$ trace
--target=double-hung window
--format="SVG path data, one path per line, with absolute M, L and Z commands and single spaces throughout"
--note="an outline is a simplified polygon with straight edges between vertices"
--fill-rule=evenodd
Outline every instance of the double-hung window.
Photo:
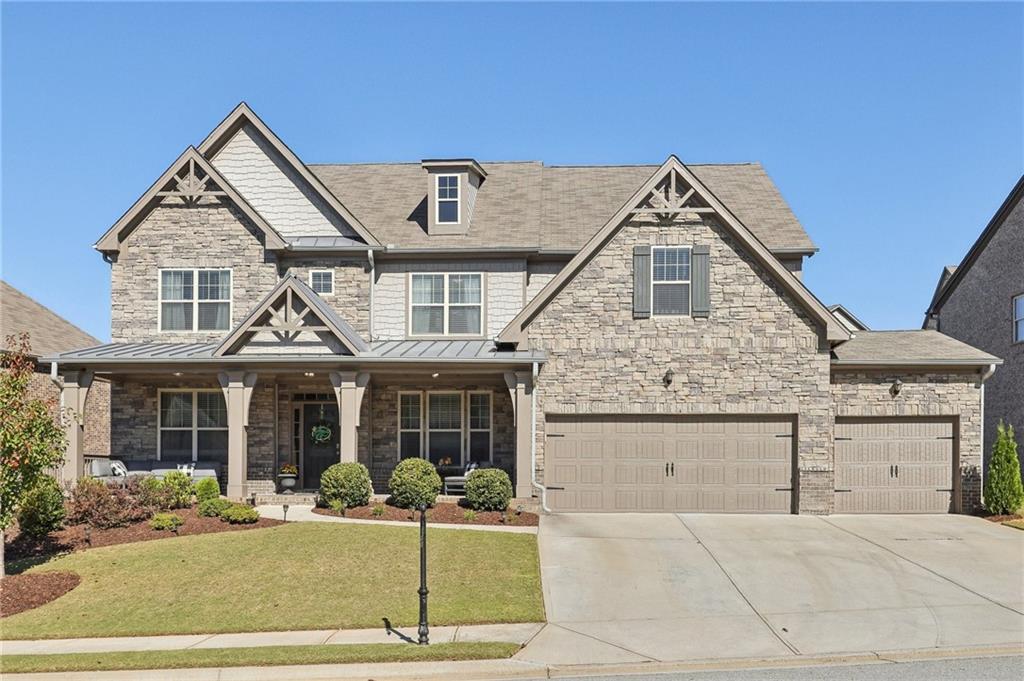
M 492 449 L 492 425 L 491 392 L 470 392 L 469 397 L 469 417 L 468 458 L 469 462 L 481 463 L 490 461 Z
M 161 331 L 225 331 L 229 329 L 231 306 L 231 271 L 227 269 L 165 269 L 160 271 L 160 286 L 159 311 Z
M 463 420 L 462 407 L 462 393 L 457 392 L 431 393 L 428 396 L 427 425 L 427 452 L 430 461 L 436 465 L 444 461 L 449 461 L 454 464 L 462 463 Z
M 310 286 L 314 292 L 323 295 L 330 295 L 334 293 L 334 274 L 333 270 L 310 270 L 309 279 Z
M 449 274 L 411 274 L 410 319 L 410 335 L 433 335 L 478 336 L 482 334 L 482 274 L 453 273 Z
M 399 451 L 400 459 L 422 457 L 422 401 L 421 394 L 417 392 L 410 393 L 399 393 Z
M 227 411 L 222 390 L 161 390 L 159 394 L 158 427 L 159 431 L 158 460 L 177 463 L 199 461 L 211 461 L 227 464 L 228 430 Z
M 691 284 L 690 279 L 690 247 L 656 247 L 652 247 L 652 314 L 657 315 L 686 315 L 690 313 Z
M 1013 334 L 1014 342 L 1024 342 L 1024 293 L 1013 298 Z
M 458 466 L 472 462 L 483 463 L 491 461 L 493 445 L 492 394 L 487 391 L 429 391 L 427 392 L 400 392 L 398 396 L 398 445 L 400 459 L 422 457 L 437 465 L 443 462 Z
M 436 190 L 437 194 L 436 207 L 436 223 L 458 224 L 460 220 L 459 191 L 459 175 L 439 175 L 435 178 L 437 183 Z

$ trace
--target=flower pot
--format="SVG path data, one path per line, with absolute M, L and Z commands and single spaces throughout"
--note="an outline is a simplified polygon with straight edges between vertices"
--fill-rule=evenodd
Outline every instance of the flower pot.
M 282 474 L 278 476 L 279 487 L 282 494 L 292 494 L 297 484 L 297 475 Z

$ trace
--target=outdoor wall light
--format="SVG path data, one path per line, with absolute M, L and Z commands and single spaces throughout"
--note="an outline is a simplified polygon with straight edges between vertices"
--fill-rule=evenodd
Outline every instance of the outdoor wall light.
M 894 397 L 898 396 L 902 389 L 903 382 L 897 377 L 893 382 L 890 388 L 890 394 Z
M 315 373 L 313 372 L 304 372 L 304 376 L 310 378 L 315 377 Z
M 435 379 L 439 377 L 439 373 L 433 373 L 432 372 L 431 377 Z
M 674 372 L 670 367 L 665 373 L 662 380 L 666 388 L 670 386 L 674 379 Z
M 176 377 L 180 377 L 182 376 L 182 372 L 173 372 L 173 375 Z

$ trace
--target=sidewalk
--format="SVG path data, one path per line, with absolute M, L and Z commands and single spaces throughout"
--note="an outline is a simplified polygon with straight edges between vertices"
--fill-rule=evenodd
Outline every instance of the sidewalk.
M 317 514 L 313 512 L 313 507 L 308 505 L 289 505 L 287 516 L 287 521 L 304 522 L 330 522 L 337 523 L 385 525 L 395 527 L 418 527 L 418 523 L 363 519 L 354 519 Z M 431 523 L 428 518 L 428 527 L 432 529 L 444 529 L 532 534 L 537 534 L 538 526 L 471 525 L 461 524 Z M 284 519 L 283 507 L 279 505 L 261 505 L 256 507 L 262 517 L 280 520 Z
M 291 631 L 157 636 L 0 641 L 0 647 L 4 655 L 116 652 L 254 647 L 301 645 L 363 644 L 382 643 L 396 644 L 415 642 L 417 638 L 416 627 L 387 630 L 382 627 L 372 629 Z M 541 623 L 504 624 L 430 627 L 430 643 L 465 642 L 504 642 L 524 644 L 530 640 L 545 626 Z

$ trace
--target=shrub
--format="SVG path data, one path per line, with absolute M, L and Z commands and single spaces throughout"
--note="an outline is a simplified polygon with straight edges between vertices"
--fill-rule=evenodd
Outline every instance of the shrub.
M 472 509 L 480 511 L 502 511 L 506 510 L 513 496 L 512 486 L 508 475 L 505 471 L 495 468 L 488 469 L 478 469 L 471 471 L 467 478 L 465 488 L 466 500 Z
M 400 462 L 393 472 L 389 482 L 389 490 L 395 504 L 404 508 L 417 508 L 422 505 L 432 506 L 441 488 L 441 479 L 434 467 L 429 461 L 418 458 L 409 458 Z
M 474 510 L 470 509 L 463 512 L 463 519 L 468 522 L 473 522 L 477 519 L 477 514 Z
M 202 478 L 194 484 L 194 492 L 198 503 L 211 499 L 219 498 L 220 494 L 220 487 L 215 478 Z
M 376 504 L 373 508 L 371 512 L 374 517 L 380 517 L 384 515 L 385 509 L 384 505 L 380 504 Z
M 163 483 L 170 496 L 171 508 L 185 508 L 191 506 L 193 493 L 191 478 L 185 473 L 181 471 L 171 471 L 164 476 Z
M 333 511 L 343 516 L 347 508 L 346 504 L 341 499 L 336 499 L 328 502 L 328 507 Z
M 986 509 L 993 514 L 1015 514 L 1024 504 L 1024 489 L 1022 485 L 1020 464 L 1018 457 L 1013 426 L 1005 426 L 1001 420 L 997 428 L 997 436 L 984 487 L 984 501 Z
M 152 476 L 133 476 L 126 479 L 121 485 L 128 494 L 138 500 L 139 504 L 153 513 L 170 509 L 173 501 L 171 491 L 165 486 L 161 480 Z
M 208 499 L 203 501 L 198 504 L 197 511 L 198 515 L 205 517 L 219 517 L 225 510 L 234 504 L 228 499 L 217 497 L 218 498 Z
M 179 515 L 172 513 L 158 513 L 148 522 L 152 529 L 160 531 L 175 530 L 179 527 L 184 524 L 184 520 Z
M 108 485 L 102 481 L 91 478 L 80 479 L 71 494 L 68 518 L 73 524 L 84 523 L 97 528 L 107 528 L 123 526 L 146 519 L 151 515 L 151 511 L 141 503 L 138 497 L 133 495 L 127 487 L 120 485 Z
M 64 498 L 59 484 L 55 478 L 44 474 L 38 478 L 34 485 L 27 490 L 18 511 L 18 521 L 21 532 L 31 537 L 42 537 L 61 528 L 66 514 L 64 504 Z
M 245 504 L 238 503 L 234 503 L 221 512 L 220 516 L 221 520 L 233 524 L 249 524 L 256 523 L 260 517 L 258 511 L 254 508 Z
M 347 508 L 351 508 L 367 505 L 373 492 L 369 471 L 363 464 L 354 462 L 347 462 L 334 464 L 325 470 L 321 476 L 320 483 L 320 495 L 332 509 L 336 501 L 343 502 Z

